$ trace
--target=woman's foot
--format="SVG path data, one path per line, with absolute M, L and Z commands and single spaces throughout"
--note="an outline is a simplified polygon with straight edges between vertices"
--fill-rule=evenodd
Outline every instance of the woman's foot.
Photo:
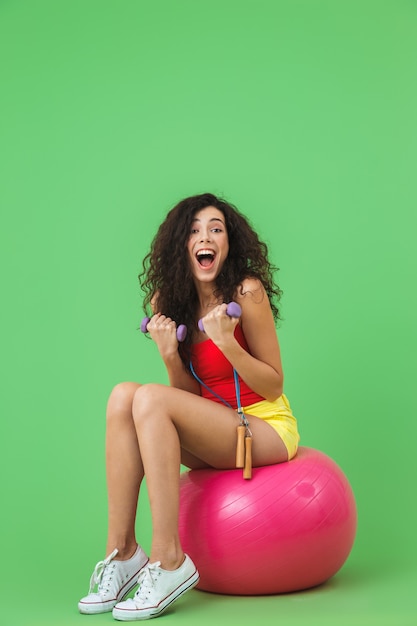
M 105 560 L 98 562 L 90 579 L 90 589 L 88 595 L 80 600 L 78 607 L 80 612 L 86 614 L 94 614 L 107 612 L 111 611 L 116 604 L 125 598 L 128 593 L 137 585 L 139 573 L 147 563 L 149 559 L 140 546 L 138 545 L 135 553 L 129 560 L 113 560 L 119 551 L 116 548 Z
M 160 567 L 160 562 L 150 563 L 143 568 L 139 575 L 138 581 L 139 587 L 133 599 L 118 603 L 113 610 L 113 617 L 118 620 L 125 621 L 132 621 L 146 619 L 158 616 L 183 594 L 197 584 L 199 580 L 199 574 L 192 560 L 185 554 L 185 560 L 177 570 L 165 570 Z

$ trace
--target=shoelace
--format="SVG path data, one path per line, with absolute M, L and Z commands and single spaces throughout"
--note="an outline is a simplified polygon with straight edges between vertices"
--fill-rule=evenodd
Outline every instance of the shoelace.
M 161 563 L 158 561 L 147 565 L 139 572 L 138 581 L 139 587 L 134 596 L 134 602 L 144 602 L 154 588 L 155 586 L 156 579 L 160 574 L 160 570 L 159 570 Z
M 97 584 L 97 593 L 101 592 L 105 594 L 108 590 L 109 585 L 111 580 L 111 576 L 113 572 L 114 567 L 108 567 L 113 558 L 117 555 L 118 551 L 116 548 L 105 560 L 98 562 L 91 577 L 90 582 L 90 588 L 89 593 L 92 593 Z

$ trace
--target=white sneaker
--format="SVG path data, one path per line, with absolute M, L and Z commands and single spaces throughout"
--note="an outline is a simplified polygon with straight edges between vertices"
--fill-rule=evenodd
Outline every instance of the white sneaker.
M 130 559 L 122 561 L 114 559 L 118 552 L 116 548 L 105 560 L 98 562 L 90 579 L 90 585 L 89 594 L 85 597 L 81 599 L 78 605 L 79 611 L 84 614 L 94 614 L 108 612 L 133 589 L 136 585 L 139 572 L 145 566 L 149 559 L 140 546 L 138 546 L 136 552 Z M 94 590 L 97 585 L 97 591 Z
M 113 617 L 118 620 L 125 621 L 130 621 L 146 619 L 158 616 L 185 592 L 195 586 L 199 580 L 199 574 L 191 559 L 186 554 L 183 564 L 177 569 L 172 571 L 161 569 L 160 562 L 150 563 L 141 570 L 138 580 L 139 586 L 133 599 L 118 603 L 113 610 Z

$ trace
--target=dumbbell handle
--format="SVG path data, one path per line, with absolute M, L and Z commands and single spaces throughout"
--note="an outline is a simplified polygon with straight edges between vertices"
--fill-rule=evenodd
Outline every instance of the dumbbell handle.
M 185 340 L 187 333 L 187 327 L 183 324 L 182 324 L 177 327 L 176 334 L 178 342 L 182 342 Z M 147 327 L 150 320 L 150 318 L 148 317 L 144 317 L 142 321 L 140 326 L 140 330 L 144 333 L 148 332 Z
M 231 317 L 234 318 L 238 318 L 240 317 L 242 312 L 241 308 L 239 304 L 235 302 L 230 302 L 227 306 L 226 310 L 226 314 Z M 203 319 L 200 319 L 198 323 L 198 328 L 199 326 L 200 331 L 204 332 L 204 328 Z

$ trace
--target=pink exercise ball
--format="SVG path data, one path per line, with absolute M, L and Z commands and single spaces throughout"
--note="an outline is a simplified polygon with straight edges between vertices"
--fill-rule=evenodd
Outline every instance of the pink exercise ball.
M 319 585 L 334 575 L 344 564 L 352 548 L 356 532 L 357 516 L 354 496 L 346 476 L 334 461 L 322 452 L 302 446 L 293 460 L 283 464 L 253 468 L 252 480 L 243 480 L 242 470 L 191 470 L 181 474 L 180 489 L 180 537 L 184 551 L 192 558 L 200 572 L 198 589 L 216 593 L 238 595 L 257 595 L 287 593 Z

